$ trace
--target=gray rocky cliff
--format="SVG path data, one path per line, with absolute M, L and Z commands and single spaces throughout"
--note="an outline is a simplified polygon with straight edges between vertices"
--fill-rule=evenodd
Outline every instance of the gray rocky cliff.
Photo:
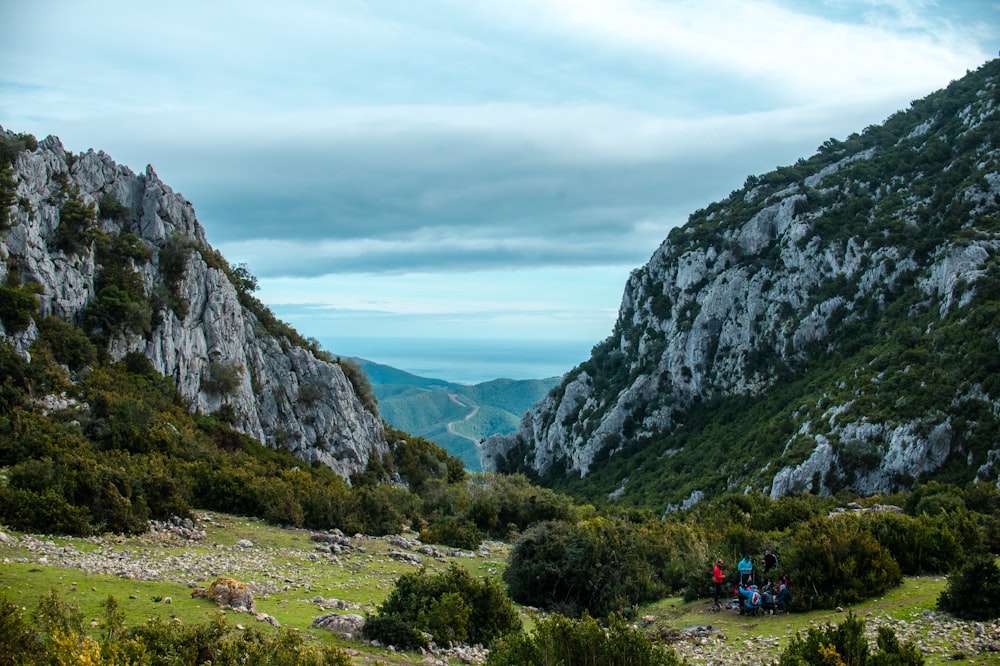
M 79 323 L 99 295 L 98 287 L 102 269 L 95 235 L 108 239 L 130 239 L 135 246 L 127 268 L 141 278 L 143 312 L 138 324 L 105 330 L 109 356 L 115 361 L 134 351 L 146 355 L 157 371 L 172 378 L 193 409 L 209 414 L 224 412 L 237 429 L 270 446 L 285 446 L 306 462 L 321 461 L 345 477 L 364 468 L 370 456 L 387 450 L 381 418 L 366 409 L 339 365 L 317 357 L 311 350 L 296 346 L 255 309 L 244 304 L 221 256 L 210 248 L 191 203 L 162 182 L 150 166 L 140 175 L 93 150 L 77 155 L 66 152 L 57 138 L 47 137 L 35 149 L 19 152 L 14 163 L 17 202 L 6 229 L 0 232 L 0 283 L 13 273 L 23 284 L 39 284 L 39 316 L 52 315 Z M 79 231 L 82 242 L 73 248 L 60 241 L 63 205 L 70 198 L 95 208 L 96 229 Z M 0 330 L 25 354 L 38 332 L 34 322 L 23 331 L 6 331 L 0 322 Z M 103 214 L 110 201 L 113 215 Z
M 941 323 L 963 317 L 983 278 L 996 278 L 1000 236 L 995 221 L 1000 210 L 1000 68 L 995 61 L 965 81 L 845 142 L 829 140 L 812 159 L 754 178 L 724 201 L 694 213 L 686 226 L 673 230 L 647 263 L 628 278 L 613 335 L 595 347 L 594 356 L 566 375 L 562 385 L 525 414 L 516 433 L 488 438 L 482 446 L 484 470 L 587 476 L 597 464 L 643 442 L 668 441 L 691 405 L 719 397 L 765 395 L 786 377 L 805 374 L 810 360 L 838 353 L 849 345 L 842 333 L 908 316 L 892 309 L 904 294 L 913 314 L 933 318 L 913 336 L 929 335 Z M 953 385 L 925 412 L 865 413 L 864 396 L 876 392 L 881 382 L 898 386 L 902 379 L 873 373 L 840 378 L 819 403 L 794 412 L 794 430 L 775 443 L 778 454 L 739 459 L 739 469 L 729 470 L 728 491 L 754 489 L 776 496 L 799 491 L 829 493 L 842 486 L 864 494 L 887 492 L 957 459 L 967 460 L 977 478 L 997 481 L 999 440 L 981 432 L 973 454 L 971 421 L 959 432 L 954 423 L 954 405 L 973 403 L 996 420 L 1000 398 L 976 384 Z M 997 350 L 1000 333 L 994 326 L 984 332 L 988 350 Z M 861 467 L 845 451 L 863 451 Z M 805 446 L 809 453 L 796 457 L 787 452 Z

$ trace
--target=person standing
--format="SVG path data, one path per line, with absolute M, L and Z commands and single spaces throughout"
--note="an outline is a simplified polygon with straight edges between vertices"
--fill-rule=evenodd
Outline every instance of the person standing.
M 745 554 L 744 558 L 738 563 L 738 569 L 741 579 L 741 584 L 745 586 L 752 584 L 753 580 L 753 563 L 750 554 Z
M 772 571 L 777 571 L 778 561 L 776 556 L 771 549 L 766 549 L 763 561 L 763 580 L 768 581 L 768 574 Z
M 722 569 L 723 561 L 722 559 L 718 559 L 713 569 L 714 595 L 714 604 L 718 608 L 723 587 L 725 581 L 725 575 Z

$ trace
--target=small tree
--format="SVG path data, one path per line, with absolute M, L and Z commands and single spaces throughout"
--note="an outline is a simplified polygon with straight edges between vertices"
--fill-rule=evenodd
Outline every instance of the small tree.
M 393 646 L 410 649 L 427 646 L 427 634 L 435 641 L 443 644 L 462 641 L 487 644 L 500 636 L 520 629 L 520 621 L 512 602 L 499 584 L 488 580 L 476 578 L 465 569 L 453 564 L 446 571 L 430 575 L 423 570 L 401 576 L 387 599 L 379 606 L 377 616 L 367 618 L 364 630 L 365 636 Z
M 986 620 L 1000 617 L 1000 569 L 991 555 L 979 555 L 971 558 L 949 575 L 947 587 L 940 595 L 937 602 L 938 608 L 963 619 L 976 620 Z

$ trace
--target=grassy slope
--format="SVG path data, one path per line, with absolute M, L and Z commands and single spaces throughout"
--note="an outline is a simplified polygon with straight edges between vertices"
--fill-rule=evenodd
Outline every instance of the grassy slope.
M 325 631 L 310 628 L 311 621 L 327 611 L 309 600 L 317 595 L 362 604 L 359 613 L 370 611 L 388 595 L 397 576 L 414 568 L 385 556 L 390 547 L 383 539 L 356 538 L 354 542 L 365 550 L 341 557 L 342 567 L 311 557 L 316 551 L 307 531 L 277 528 L 253 519 L 201 513 L 210 517 L 205 541 L 164 546 L 148 535 L 133 538 L 107 537 L 102 546 L 93 540 L 50 537 L 39 538 L 82 551 L 128 554 L 132 559 L 149 559 L 160 567 L 160 581 L 129 580 L 108 575 L 88 574 L 77 568 L 63 568 L 52 557 L 46 565 L 24 547 L 22 534 L 16 547 L 0 545 L 0 593 L 32 609 L 44 592 L 55 587 L 63 598 L 80 606 L 87 620 L 101 620 L 100 604 L 112 593 L 132 625 L 154 617 L 196 624 L 218 610 L 209 600 L 191 598 L 188 583 L 207 584 L 220 574 L 268 586 L 275 591 L 256 595 L 257 609 L 278 619 L 284 627 L 295 627 L 306 636 L 355 651 L 355 663 L 370 663 L 371 659 L 391 663 L 421 663 L 421 655 L 393 654 L 337 638 Z M 743 619 L 733 611 L 710 613 L 706 601 L 686 603 L 672 597 L 639 609 L 639 614 L 658 618 L 647 630 L 666 635 L 696 625 L 717 627 L 730 645 L 754 637 L 769 637 L 776 658 L 793 633 L 819 624 L 840 622 L 845 615 L 828 611 Z M 941 577 L 907 578 L 903 585 L 882 598 L 861 604 L 851 610 L 862 617 L 887 615 L 910 623 L 919 618 L 924 610 L 932 609 L 945 581 Z M 505 549 L 492 550 L 490 558 L 453 558 L 477 575 L 498 577 L 504 568 Z M 952 663 L 949 645 L 927 645 L 938 650 L 926 656 L 929 665 Z M 260 626 L 248 615 L 230 613 L 229 623 Z M 962 663 L 975 664 L 996 663 L 994 654 L 967 657 Z M 425 556 L 425 566 L 441 570 L 447 564 Z M 249 552 L 234 545 L 241 539 L 253 541 L 254 549 Z M 971 624 L 956 622 L 956 631 L 971 631 Z M 154 597 L 172 597 L 172 604 L 153 601 Z
M 327 560 L 310 558 L 317 552 L 308 530 L 278 528 L 254 519 L 202 512 L 212 520 L 201 524 L 208 529 L 204 541 L 178 543 L 166 547 L 148 535 L 131 538 L 105 537 L 106 547 L 85 539 L 43 536 L 37 539 L 83 551 L 103 551 L 105 555 L 121 554 L 140 561 L 151 557 L 160 576 L 158 581 L 132 580 L 109 575 L 87 573 L 76 567 L 61 567 L 51 556 L 46 564 L 39 563 L 37 554 L 23 547 L 23 534 L 8 533 L 20 539 L 16 547 L 0 545 L 0 594 L 32 610 L 42 595 L 55 588 L 63 600 L 73 603 L 83 611 L 86 623 L 103 619 L 101 605 L 110 594 L 116 598 L 129 626 L 154 618 L 191 624 L 203 622 L 219 610 L 211 600 L 191 598 L 191 583 L 206 587 L 219 575 L 272 588 L 270 593 L 254 595 L 258 612 L 274 616 L 284 627 L 294 627 L 306 636 L 358 652 L 357 663 L 366 663 L 365 654 L 398 663 L 422 663 L 419 655 L 395 655 L 341 639 L 324 630 L 311 629 L 312 619 L 329 611 L 309 600 L 317 596 L 339 599 L 363 608 L 342 613 L 370 613 L 387 596 L 399 574 L 414 571 L 414 566 L 389 559 L 386 554 L 391 547 L 382 539 L 357 538 L 353 541 L 365 551 L 340 556 L 342 566 L 333 565 Z M 466 567 L 476 575 L 499 576 L 504 564 L 504 550 L 488 558 L 469 557 L 447 558 Z M 229 612 L 229 623 L 267 629 L 250 615 Z M 449 565 L 433 558 L 423 557 L 425 567 L 439 571 Z M 248 539 L 255 545 L 251 551 L 235 545 L 239 539 Z M 153 600 L 171 597 L 171 604 Z

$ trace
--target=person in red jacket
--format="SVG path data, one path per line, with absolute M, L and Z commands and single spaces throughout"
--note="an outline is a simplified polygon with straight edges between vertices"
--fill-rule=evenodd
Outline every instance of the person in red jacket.
M 725 580 L 725 576 L 722 570 L 723 561 L 722 559 L 718 559 L 713 569 L 714 595 L 714 600 L 715 606 L 719 606 L 719 601 Z

